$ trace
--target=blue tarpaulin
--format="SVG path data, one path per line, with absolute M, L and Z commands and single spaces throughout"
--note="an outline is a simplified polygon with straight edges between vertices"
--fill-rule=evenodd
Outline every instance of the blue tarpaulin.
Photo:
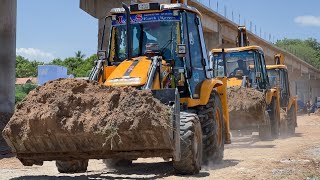
M 54 80 L 61 78 L 68 78 L 67 69 L 66 67 L 55 65 L 39 65 L 38 68 L 38 83 L 39 85 L 43 85 L 45 83 L 49 81 Z

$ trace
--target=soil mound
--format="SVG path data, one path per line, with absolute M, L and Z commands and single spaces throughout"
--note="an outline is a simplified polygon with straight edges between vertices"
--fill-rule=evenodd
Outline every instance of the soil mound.
M 263 121 L 265 113 L 266 105 L 265 98 L 263 93 L 257 90 L 249 88 L 235 87 L 229 87 L 227 91 L 228 97 L 228 107 L 230 119 L 230 125 L 231 129 L 237 129 L 242 128 L 249 127 L 253 125 L 259 124 L 259 122 Z
M 44 137 L 50 137 L 50 140 L 60 143 L 64 137 L 71 136 L 75 137 L 79 142 L 84 136 L 90 141 L 94 141 L 91 139 L 96 139 L 95 135 L 104 136 L 106 145 L 110 145 L 115 137 L 119 137 L 118 141 L 125 142 L 127 139 L 121 139 L 121 132 L 127 131 L 136 132 L 147 130 L 157 133 L 170 128 L 171 112 L 170 108 L 153 97 L 151 91 L 140 91 L 130 87 L 112 87 L 104 86 L 92 81 L 69 79 L 59 79 L 59 80 L 48 82 L 43 86 L 31 91 L 24 101 L 16 106 L 16 110 L 10 121 L 4 130 L 4 134 L 18 142 L 26 144 L 30 141 L 35 141 L 31 138 Z M 62 137 L 59 141 L 57 136 Z M 123 146 L 127 145 L 124 142 Z

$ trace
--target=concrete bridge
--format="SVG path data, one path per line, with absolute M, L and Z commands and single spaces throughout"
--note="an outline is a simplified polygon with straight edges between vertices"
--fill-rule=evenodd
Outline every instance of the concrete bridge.
M 0 85 L 0 112 L 8 112 L 12 111 L 14 106 L 15 63 L 16 13 L 17 0 L 0 0 Z M 250 45 L 258 45 L 263 48 L 267 59 L 267 63 L 271 64 L 275 53 L 281 53 L 285 56 L 287 65 L 289 69 L 289 75 L 291 83 L 291 87 L 293 94 L 298 95 L 301 100 L 306 101 L 320 95 L 320 71 L 309 64 L 303 61 L 294 55 L 276 47 L 271 43 L 266 41 L 250 32 L 249 33 Z M 237 24 L 224 17 L 202 4 L 195 0 L 188 0 L 187 4 L 196 8 L 202 13 L 203 28 L 207 47 L 209 49 L 221 47 L 234 47 L 237 34 Z M 112 0 L 80 0 L 80 8 L 99 20 L 98 36 L 100 37 L 101 35 L 103 23 L 103 19 L 112 7 L 121 7 L 121 1 L 130 4 L 131 0 L 114 1 Z M 133 0 L 136 2 L 148 2 L 148 0 Z M 156 2 L 164 1 L 168 1 L 166 0 L 159 0 Z

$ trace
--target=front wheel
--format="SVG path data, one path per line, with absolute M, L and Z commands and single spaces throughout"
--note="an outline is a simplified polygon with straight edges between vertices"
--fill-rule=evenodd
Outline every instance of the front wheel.
M 287 117 L 288 125 L 287 123 L 288 127 L 288 134 L 291 136 L 295 134 L 296 122 L 297 119 L 295 107 L 293 105 L 290 110 L 289 109 Z
M 71 160 L 69 161 L 56 161 L 56 166 L 57 168 L 60 173 L 82 173 L 87 171 L 88 163 L 89 160 Z
M 202 135 L 201 126 L 198 118 L 196 114 L 191 113 L 181 112 L 180 115 L 180 143 L 181 157 L 180 161 L 177 161 L 173 160 L 173 165 L 176 172 L 176 173 L 184 175 L 190 175 L 199 173 L 200 169 L 201 169 L 202 153 Z
M 279 116 L 278 117 L 276 100 L 273 96 L 272 101 L 270 105 L 270 109 L 269 114 L 271 125 L 272 137 L 275 139 L 279 137 L 280 126 L 279 121 L 280 121 L 280 117 Z
M 198 116 L 200 116 L 203 135 L 203 163 L 207 165 L 210 161 L 216 163 L 222 161 L 224 155 L 225 133 L 223 113 L 222 105 L 221 100 L 217 92 L 212 91 L 210 98 L 206 106 L 202 106 L 198 108 Z
M 259 126 L 259 138 L 263 141 L 267 141 L 272 140 L 271 122 L 270 121 L 269 113 L 266 110 L 265 115 L 265 124 Z

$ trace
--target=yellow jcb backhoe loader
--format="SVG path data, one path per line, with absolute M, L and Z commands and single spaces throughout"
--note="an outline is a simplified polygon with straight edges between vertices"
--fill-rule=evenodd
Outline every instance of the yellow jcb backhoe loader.
M 248 88 L 257 90 L 263 93 L 265 98 L 265 106 L 255 107 L 250 107 L 243 111 L 240 107 L 230 112 L 230 128 L 235 130 L 244 129 L 253 129 L 258 128 L 260 138 L 263 140 L 269 140 L 273 138 L 277 138 L 279 134 L 280 116 L 279 91 L 270 85 L 266 68 L 264 53 L 261 47 L 257 46 L 250 46 L 245 27 L 239 25 L 238 30 L 238 37 L 236 43 L 238 47 L 234 48 L 218 49 L 213 49 L 211 52 L 211 58 L 215 65 L 215 73 L 217 77 L 222 76 L 228 77 L 227 84 L 228 88 L 237 87 L 244 89 Z M 231 102 L 230 96 L 228 100 Z M 237 94 L 232 95 L 237 97 Z
M 77 172 L 86 170 L 88 159 L 109 159 L 111 164 L 116 164 L 117 161 L 130 161 L 137 158 L 160 157 L 167 159 L 172 158 L 173 165 L 177 173 L 184 174 L 194 174 L 199 172 L 202 163 L 221 161 L 223 157 L 225 143 L 230 143 L 226 85 L 226 78 L 216 78 L 206 50 L 201 21 L 201 15 L 197 9 L 186 5 L 183 1 L 173 1 L 177 3 L 167 4 L 152 3 L 134 4 L 128 6 L 124 4 L 122 8 L 114 8 L 105 19 L 112 21 L 109 47 L 108 51 L 101 49 L 98 53 L 99 58 L 95 63 L 89 78 L 107 86 L 128 86 L 135 87 L 141 91 L 152 90 L 153 96 L 172 108 L 174 113 L 172 120 L 172 129 L 161 137 L 157 137 L 162 144 L 160 148 L 149 143 L 137 149 L 135 145 L 128 149 L 104 149 L 102 145 L 93 141 L 89 143 L 79 141 L 75 144 L 66 133 L 63 141 L 46 142 L 45 137 L 40 137 L 32 144 L 39 145 L 33 152 L 26 149 L 14 140 L 4 134 L 8 143 L 24 165 L 42 164 L 43 161 L 56 160 L 59 172 Z M 40 148 L 39 142 L 55 146 L 60 150 Z M 66 141 L 79 148 L 73 151 L 67 148 Z M 105 39 L 105 35 L 103 35 L 101 48 Z M 126 144 L 135 142 L 122 142 Z M 78 140 L 82 138 L 80 133 Z
M 267 65 L 267 69 L 269 80 L 270 83 L 272 87 L 278 87 L 278 88 L 280 92 L 280 106 L 284 111 L 286 113 L 286 117 L 285 119 L 281 119 L 280 128 L 281 129 L 280 134 L 283 133 L 284 135 L 288 134 L 289 135 L 294 135 L 295 133 L 295 129 L 297 126 L 297 97 L 292 95 L 291 91 L 290 90 L 290 84 L 289 80 L 287 67 L 285 64 L 285 59 L 283 55 L 281 54 L 276 54 L 274 57 L 274 65 Z

